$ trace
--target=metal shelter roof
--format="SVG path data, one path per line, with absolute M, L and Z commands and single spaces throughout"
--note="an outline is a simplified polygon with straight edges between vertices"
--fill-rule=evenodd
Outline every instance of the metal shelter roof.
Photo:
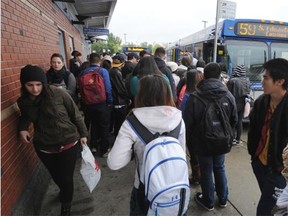
M 117 0 L 75 0 L 75 2 L 74 6 L 78 14 L 77 17 L 80 21 L 84 18 L 86 27 L 92 27 L 107 28 L 110 22 Z
M 69 5 L 70 12 L 78 19 L 73 19 L 72 24 L 79 24 L 86 28 L 92 28 L 107 29 L 109 25 L 111 19 L 117 2 L 117 0 L 51 0 L 59 4 L 58 5 L 62 9 Z M 98 32 L 89 31 L 89 33 L 86 33 L 89 38 L 98 36 L 104 33 Z

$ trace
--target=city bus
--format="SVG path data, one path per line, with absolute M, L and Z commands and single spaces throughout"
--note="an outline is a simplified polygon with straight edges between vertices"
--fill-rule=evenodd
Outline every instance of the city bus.
M 229 76 L 238 63 L 246 66 L 246 74 L 251 83 L 251 96 L 254 100 L 263 92 L 261 83 L 263 70 L 262 65 L 267 61 L 274 58 L 284 58 L 288 60 L 288 23 L 286 22 L 265 20 L 245 19 L 227 19 L 219 21 L 218 27 L 217 56 L 217 62 L 222 62 L 227 66 Z M 214 25 L 169 44 L 167 51 L 167 56 L 168 60 L 177 62 L 181 57 L 180 53 L 191 52 L 196 59 L 203 59 L 206 63 L 213 62 L 215 31 L 215 25 Z
M 126 55 L 128 55 L 128 53 L 132 53 L 132 52 L 137 54 L 139 57 L 139 53 L 144 50 L 150 53 L 151 53 L 151 49 L 146 47 L 147 48 L 143 47 L 123 47 L 123 53 Z

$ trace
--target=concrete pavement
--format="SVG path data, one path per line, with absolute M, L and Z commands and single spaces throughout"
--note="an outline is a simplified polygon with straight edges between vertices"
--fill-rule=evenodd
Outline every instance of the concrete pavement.
M 75 172 L 75 183 L 74 200 L 72 204 L 72 215 L 91 215 L 104 216 L 108 215 L 115 216 L 129 215 L 129 209 L 130 193 L 132 189 L 134 180 L 135 164 L 131 162 L 124 168 L 118 171 L 111 171 L 107 166 L 105 158 L 96 157 L 101 166 L 102 176 L 99 183 L 94 191 L 90 193 L 79 172 L 80 166 L 80 159 L 78 160 Z M 223 209 L 216 206 L 214 211 L 208 212 L 196 204 L 194 200 L 194 195 L 201 190 L 200 186 L 195 186 L 191 187 L 191 201 L 188 215 L 232 215 L 246 215 L 248 216 L 256 214 L 256 207 L 260 196 L 260 192 L 255 178 L 250 165 L 250 161 L 245 142 L 240 145 L 233 147 L 231 152 L 226 157 L 226 169 L 228 178 L 229 194 L 229 201 L 227 207 Z M 57 199 L 59 190 L 52 180 L 51 181 L 42 204 L 41 215 L 59 215 L 60 211 L 60 204 Z M 241 138 L 246 142 L 246 134 Z

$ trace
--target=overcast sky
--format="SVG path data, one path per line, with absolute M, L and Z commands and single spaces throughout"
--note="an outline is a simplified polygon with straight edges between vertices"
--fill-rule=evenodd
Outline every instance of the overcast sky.
M 154 43 L 167 43 L 176 41 L 181 38 L 203 29 L 204 25 L 203 21 L 207 21 L 207 27 L 215 23 L 216 13 L 216 8 L 217 0 L 131 0 L 117 0 L 117 2 L 109 27 L 110 32 L 122 39 L 123 44 L 125 41 L 125 33 L 127 42 L 139 43 L 143 42 Z M 288 22 L 288 0 L 275 0 L 271 1 L 265 0 L 233 0 L 237 3 L 236 14 L 236 18 L 244 18 L 274 20 Z

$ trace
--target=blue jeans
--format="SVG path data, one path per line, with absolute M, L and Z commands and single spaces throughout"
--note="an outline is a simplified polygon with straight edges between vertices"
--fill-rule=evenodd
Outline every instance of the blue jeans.
M 253 161 L 252 160 L 252 165 L 253 171 L 256 177 L 259 187 L 261 191 L 261 195 L 257 208 L 257 215 L 272 215 L 271 212 L 272 209 L 275 205 L 277 200 L 274 196 L 277 189 L 277 188 L 284 189 L 286 185 L 286 183 L 285 178 L 280 174 L 282 173 L 275 172 L 271 172 L 269 171 L 267 166 L 265 166 L 257 159 Z
M 200 165 L 201 179 L 200 183 L 201 185 L 203 200 L 207 205 L 214 205 L 214 200 L 215 202 L 214 196 L 215 190 L 218 197 L 220 201 L 226 201 L 228 198 L 228 191 L 227 180 L 224 162 L 225 164 L 225 154 L 221 154 L 223 155 L 211 156 L 202 156 L 198 155 L 199 165 Z M 215 183 L 215 187 L 214 189 L 213 176 L 213 172 L 214 174 Z

